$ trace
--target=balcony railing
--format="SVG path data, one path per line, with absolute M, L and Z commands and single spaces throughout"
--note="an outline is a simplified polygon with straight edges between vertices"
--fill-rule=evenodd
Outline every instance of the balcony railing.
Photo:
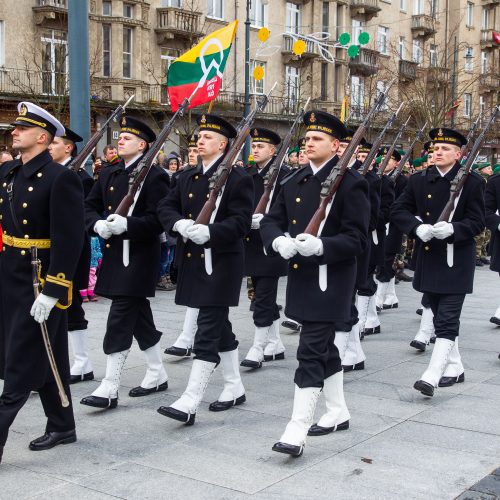
M 399 74 L 402 79 L 412 81 L 416 80 L 418 63 L 411 61 L 403 60 L 399 60 Z
M 38 0 L 37 2 L 37 6 L 42 7 L 52 7 L 64 9 L 67 9 L 67 0 Z
M 201 13 L 180 8 L 171 7 L 157 8 L 157 27 L 155 31 L 160 42 L 177 37 L 187 39 L 198 38 L 202 36 L 200 29 L 200 23 Z
M 369 49 L 361 48 L 359 54 L 355 58 L 351 58 L 349 62 L 351 69 L 352 74 L 357 75 L 366 76 L 370 76 L 376 73 L 379 68 L 378 64 L 379 52 Z
M 263 115 L 272 115 L 277 116 L 294 114 L 298 111 L 299 107 L 303 102 L 296 98 L 291 96 L 276 97 L 270 96 Z M 244 94 L 226 91 L 221 91 L 218 96 L 214 106 L 216 110 L 224 110 L 240 112 L 244 110 Z M 250 101 L 253 102 L 255 98 L 259 98 L 260 95 L 256 94 L 250 94 Z
M 483 91 L 485 90 L 490 91 L 497 91 L 500 87 L 500 76 L 498 76 L 498 72 L 492 72 L 494 73 L 484 74 L 480 75 L 480 85 Z
M 36 5 L 32 7 L 35 17 L 35 23 L 38 25 L 49 25 L 55 22 L 60 23 L 64 23 L 67 21 L 68 9 L 68 0 L 38 0 Z
M 437 83 L 439 84 L 449 82 L 450 75 L 449 74 L 450 72 L 449 68 L 437 66 L 434 66 L 427 68 L 427 79 L 428 83 Z
M 495 42 L 493 38 L 493 32 L 496 30 L 490 29 L 482 29 L 481 32 L 481 39 L 480 44 L 482 48 L 493 48 L 497 46 L 498 46 Z
M 413 15 L 412 20 L 411 30 L 414 32 L 415 36 L 419 36 L 426 37 L 436 33 L 435 24 L 435 19 L 431 16 L 423 14 Z
M 284 34 L 283 37 L 282 54 L 293 54 L 293 46 L 297 38 L 295 38 L 291 35 L 288 34 Z M 315 43 L 309 40 L 303 40 L 306 44 L 306 48 L 304 52 L 300 57 L 318 57 L 318 52 L 317 47 Z
M 353 15 L 357 15 L 362 14 L 372 17 L 381 10 L 378 0 L 350 0 L 350 7 Z
M 35 71 L 13 68 L 0 68 L 0 94 L 4 93 L 8 94 L 25 95 L 63 96 L 68 94 L 68 77 L 67 73 L 51 71 Z

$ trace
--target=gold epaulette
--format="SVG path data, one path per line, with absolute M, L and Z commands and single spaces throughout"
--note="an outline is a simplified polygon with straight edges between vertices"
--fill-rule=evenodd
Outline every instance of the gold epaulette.
M 51 245 L 51 239 L 39 239 L 19 238 L 8 235 L 4 233 L 2 237 L 4 245 L 16 248 L 28 249 L 32 247 L 35 247 L 39 249 L 49 249 Z

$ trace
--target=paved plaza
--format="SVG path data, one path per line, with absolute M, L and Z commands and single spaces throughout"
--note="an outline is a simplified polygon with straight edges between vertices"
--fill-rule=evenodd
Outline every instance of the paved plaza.
M 466 383 L 437 390 L 434 398 L 426 398 L 411 388 L 427 365 L 431 353 L 419 354 L 408 345 L 419 326 L 420 317 L 415 314 L 420 297 L 407 282 L 397 285 L 400 308 L 381 313 L 382 334 L 366 338 L 362 345 L 367 355 L 366 370 L 345 374 L 346 401 L 352 416 L 349 430 L 322 437 L 309 437 L 303 457 L 295 459 L 270 451 L 291 416 L 297 335 L 281 329 L 288 354 L 285 360 L 267 363 L 258 371 L 241 370 L 248 402 L 227 412 L 209 413 L 207 403 L 217 399 L 223 384 L 220 369 L 213 376 L 192 428 L 158 415 L 156 408 L 172 403 L 185 389 L 192 361 L 165 356 L 170 385 L 168 391 L 144 398 L 128 398 L 128 390 L 141 382 L 145 369 L 144 358 L 135 344 L 125 366 L 118 409 L 102 412 L 79 404 L 79 400 L 97 387 L 98 380 L 72 386 L 77 423 L 78 443 L 42 452 L 28 451 L 28 441 L 44 433 L 43 412 L 37 395 L 32 395 L 12 426 L 0 470 L 0 499 L 12 499 L 182 499 L 450 499 L 493 500 L 500 493 L 500 473 L 492 474 L 500 465 L 500 328 L 488 322 L 500 299 L 500 282 L 497 274 L 483 267 L 476 272 L 475 293 L 466 299 L 461 324 L 460 346 L 466 373 Z M 180 330 L 185 310 L 174 305 L 174 292 L 160 292 L 152 302 L 157 327 L 164 332 L 162 347 L 170 346 Z M 98 303 L 86 304 L 95 374 L 99 380 L 104 375 L 105 359 L 101 345 L 110 302 L 101 298 Z M 240 360 L 253 340 L 253 326 L 243 285 L 240 306 L 230 312 L 234 330 L 240 340 Z M 285 280 L 280 282 L 279 302 L 284 304 Z M 325 407 L 321 398 L 316 413 L 318 419 Z

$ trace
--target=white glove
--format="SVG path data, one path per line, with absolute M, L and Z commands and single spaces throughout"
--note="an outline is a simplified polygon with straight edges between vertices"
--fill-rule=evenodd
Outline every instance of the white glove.
M 251 229 L 255 229 L 255 230 L 260 228 L 260 223 L 264 216 L 263 214 L 253 214 L 252 217 Z
M 444 221 L 442 221 L 435 224 L 434 224 L 432 232 L 434 237 L 441 240 L 445 239 L 452 235 L 454 233 L 454 229 L 452 224 L 448 222 Z
M 500 223 L 497 229 L 500 231 Z
M 314 236 L 306 233 L 302 233 L 297 235 L 295 239 L 295 245 L 298 252 L 302 255 L 306 257 L 316 255 L 318 256 L 323 255 L 324 248 L 323 247 L 323 243 L 320 238 Z
M 287 260 L 291 258 L 296 255 L 297 251 L 295 244 L 293 239 L 283 236 L 279 236 L 273 241 L 272 246 L 273 250 L 279 253 L 283 258 Z
M 94 232 L 96 233 L 102 238 L 106 240 L 110 238 L 113 234 L 106 221 L 104 220 L 99 220 L 95 223 L 94 228 Z
M 41 323 L 47 320 L 49 316 L 51 311 L 55 305 L 58 301 L 58 299 L 45 295 L 42 292 L 34 302 L 31 309 L 30 313 L 33 317 L 36 322 Z
M 128 223 L 127 218 L 117 214 L 110 214 L 107 219 L 107 224 L 109 229 L 113 235 L 118 235 L 122 234 L 127 231 L 127 227 Z
M 194 221 L 190 219 L 180 219 L 175 223 L 173 227 L 173 231 L 175 231 L 179 233 L 183 238 L 187 239 L 188 237 L 187 231 L 190 226 L 194 225 Z
M 210 232 L 208 226 L 203 224 L 195 224 L 187 229 L 187 237 L 197 244 L 202 245 L 209 241 L 210 237 Z
M 416 234 L 423 242 L 427 242 L 432 239 L 433 235 L 433 226 L 429 224 L 422 224 L 418 226 L 416 230 Z

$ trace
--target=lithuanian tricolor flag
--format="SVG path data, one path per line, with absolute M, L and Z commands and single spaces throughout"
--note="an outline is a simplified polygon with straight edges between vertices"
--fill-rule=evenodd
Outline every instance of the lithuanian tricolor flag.
M 170 66 L 167 76 L 167 85 L 172 111 L 175 112 L 184 99 L 192 96 L 189 108 L 195 107 L 210 101 L 216 98 L 220 89 L 225 66 L 235 35 L 238 22 L 237 20 L 225 27 L 210 34 L 194 47 L 175 60 Z

